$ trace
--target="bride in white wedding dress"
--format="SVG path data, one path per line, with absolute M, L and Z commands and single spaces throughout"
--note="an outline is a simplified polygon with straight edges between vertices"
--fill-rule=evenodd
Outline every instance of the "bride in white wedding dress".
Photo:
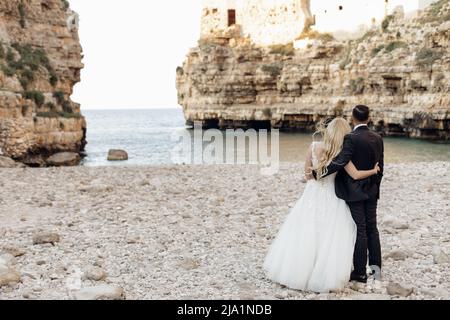
M 264 268 L 269 279 L 293 289 L 316 292 L 326 292 L 342 290 L 349 281 L 352 268 L 353 255 L 356 238 L 356 226 L 352 218 L 350 210 L 346 202 L 338 198 L 335 193 L 334 182 L 336 174 L 317 180 L 309 180 L 302 196 L 295 205 L 284 222 L 265 259 Z M 321 177 L 326 175 L 326 168 L 341 151 L 345 135 L 351 132 L 349 124 L 342 118 L 335 118 L 322 132 L 323 142 L 313 142 L 309 150 L 305 166 L 305 173 L 313 167 Z M 372 170 L 360 171 L 350 162 L 345 169 L 354 180 L 364 179 L 375 174 L 379 171 L 378 165 Z

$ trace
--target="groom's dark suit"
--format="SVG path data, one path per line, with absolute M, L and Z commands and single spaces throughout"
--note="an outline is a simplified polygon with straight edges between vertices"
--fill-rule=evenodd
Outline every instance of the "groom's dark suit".
M 377 224 L 377 203 L 380 193 L 380 186 L 383 174 L 384 164 L 384 146 L 382 138 L 376 133 L 364 125 L 357 128 L 352 133 L 348 134 L 345 138 L 342 152 L 334 159 L 328 168 L 327 176 L 328 175 L 338 172 L 335 183 L 336 195 L 347 202 L 349 206 L 354 220 L 357 226 L 357 237 L 354 255 L 354 274 L 361 276 L 366 276 L 367 256 L 367 250 L 369 253 L 369 265 L 375 265 L 381 267 L 381 249 Z M 366 179 L 358 181 L 353 180 L 343 169 L 351 160 L 358 170 L 372 170 L 378 161 L 382 173 Z

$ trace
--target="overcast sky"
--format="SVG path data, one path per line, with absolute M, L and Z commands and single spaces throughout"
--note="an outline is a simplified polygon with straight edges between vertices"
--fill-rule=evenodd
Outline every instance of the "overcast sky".
M 200 32 L 201 0 L 165 0 L 161 1 L 145 0 L 70 0 L 71 8 L 80 14 L 80 39 L 83 47 L 85 68 L 81 72 L 81 83 L 77 84 L 72 97 L 74 101 L 81 103 L 83 109 L 138 108 L 161 107 L 177 107 L 177 95 L 175 87 L 176 67 L 182 64 L 189 49 L 196 45 Z M 335 0 L 318 0 L 312 3 L 313 12 L 318 14 L 330 4 L 334 5 L 339 2 Z M 428 2 L 432 0 L 390 0 L 391 6 L 402 4 L 408 8 L 416 6 L 419 1 Z M 346 3 L 359 0 L 340 0 Z M 362 15 L 361 10 L 353 16 Z M 333 25 L 332 20 L 326 23 Z
M 177 96 L 175 88 L 176 67 L 182 64 L 189 48 L 195 46 L 199 36 L 200 28 L 201 0 L 168 0 L 160 1 L 138 0 L 97 0 L 93 1 L 81 0 L 70 0 L 71 8 L 80 14 L 80 39 L 83 47 L 85 68 L 81 72 L 82 82 L 76 85 L 72 99 L 81 104 L 83 109 L 116 108 L 171 107 L 177 107 Z

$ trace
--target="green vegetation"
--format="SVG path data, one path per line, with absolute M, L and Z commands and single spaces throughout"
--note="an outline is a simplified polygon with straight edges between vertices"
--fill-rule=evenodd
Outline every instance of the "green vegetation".
M 178 66 L 176 69 L 176 73 L 181 76 L 184 74 L 184 71 L 182 67 Z
M 416 55 L 416 64 L 420 66 L 427 66 L 432 65 L 435 61 L 440 59 L 443 55 L 443 52 L 435 49 L 427 48 L 421 48 Z
M 83 116 L 79 113 L 70 113 L 54 111 L 46 111 L 44 112 L 38 112 L 36 113 L 36 117 L 49 118 L 60 118 L 58 117 L 67 118 L 80 118 Z
M 442 23 L 450 20 L 450 12 L 445 13 L 441 11 L 445 6 L 445 5 L 449 3 L 449 0 L 440 0 L 436 2 L 431 4 L 428 8 L 426 12 L 422 17 L 420 21 L 423 23 L 435 22 Z
M 53 97 L 56 99 L 57 103 L 61 105 L 65 100 L 65 98 L 64 93 L 60 91 L 56 91 L 55 93 L 54 91 Z
M 344 53 L 344 56 L 339 65 L 340 70 L 344 70 L 348 64 L 350 64 L 352 61 L 351 56 L 352 46 L 350 42 Z
M 295 53 L 295 49 L 292 42 L 288 44 L 282 45 L 272 45 L 270 48 L 270 53 L 273 54 L 278 54 L 288 56 L 293 56 Z
M 385 51 L 387 52 L 391 52 L 397 49 L 402 48 L 406 48 L 408 46 L 407 43 L 406 43 L 402 41 L 392 41 L 385 47 Z
M 364 78 L 360 77 L 356 79 L 351 79 L 349 83 L 349 88 L 351 93 L 356 95 L 361 94 L 364 92 L 365 86 L 365 82 Z
M 28 89 L 29 84 L 35 80 L 35 74 L 41 67 L 46 69 L 50 74 L 49 81 L 54 87 L 57 83 L 58 79 L 52 67 L 45 51 L 39 48 L 34 49 L 28 44 L 24 45 L 17 43 L 13 43 L 7 50 L 5 55 L 5 49 L 1 43 L 0 47 L 3 54 L 0 53 L 0 58 L 6 60 L 6 65 L 3 63 L 1 68 L 5 75 L 9 77 L 17 76 L 24 90 Z
M 385 45 L 383 44 L 380 45 L 372 49 L 371 54 L 373 58 L 375 56 L 385 48 Z
M 30 45 L 26 44 L 27 45 L 22 45 L 18 43 L 15 43 L 11 45 L 20 55 L 20 59 L 19 61 L 22 65 L 30 67 L 33 71 L 37 71 L 41 65 L 49 71 L 52 71 L 52 66 L 51 68 L 50 62 L 44 50 L 39 48 L 34 50 Z
M 6 60 L 8 63 L 10 65 L 14 63 L 15 63 L 15 55 L 13 51 L 12 52 L 11 48 L 8 48 L 8 50 L 6 56 Z
M 389 27 L 390 24 L 394 17 L 393 15 L 387 15 L 382 22 L 381 27 L 382 27 L 382 31 L 385 32 L 386 32 Z
M 6 55 L 4 48 L 2 43 L 0 43 L 0 59 L 4 59 Z
M 56 86 L 58 82 L 58 78 L 56 74 L 53 71 L 50 75 L 49 81 L 52 86 L 54 87 Z
M 50 102 L 49 102 L 45 104 L 45 107 L 49 109 L 51 111 L 56 111 L 56 107 L 54 103 Z
M 69 1 L 65 0 L 61 0 L 64 10 L 65 10 L 69 9 L 70 5 Z
M 40 107 L 44 104 L 45 100 L 45 96 L 39 91 L 25 91 L 23 94 L 23 95 L 26 99 L 33 100 L 38 107 Z
M 64 113 L 71 114 L 73 113 L 73 111 L 69 101 L 65 100 L 62 104 L 62 108 Z
M 308 39 L 315 39 L 324 42 L 329 42 L 335 40 L 334 36 L 330 33 L 322 33 L 314 30 L 310 30 L 306 32 L 303 32 L 297 39 L 297 40 Z
M 20 17 L 19 22 L 21 27 L 24 28 L 26 27 L 26 14 L 25 7 L 23 1 L 21 1 L 18 6 L 19 15 Z
M 438 15 L 441 11 L 444 6 L 449 3 L 449 0 L 438 0 L 440 1 L 435 2 L 430 5 L 429 10 L 428 12 L 432 15 Z
M 72 114 L 73 112 L 71 105 L 69 101 L 65 99 L 65 97 L 64 93 L 60 91 L 56 91 L 53 95 L 53 96 L 56 100 L 58 104 L 62 106 L 63 112 L 68 114 Z
M 261 69 L 262 69 L 263 72 L 268 73 L 274 78 L 280 75 L 281 71 L 281 69 L 279 66 L 275 65 L 263 65 Z
M 4 73 L 7 77 L 11 77 L 15 75 L 16 70 L 12 68 L 7 65 L 2 65 L 1 68 Z

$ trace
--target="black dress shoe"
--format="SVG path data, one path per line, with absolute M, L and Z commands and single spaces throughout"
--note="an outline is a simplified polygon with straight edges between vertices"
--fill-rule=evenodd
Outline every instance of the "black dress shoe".
M 367 275 L 358 275 L 354 273 L 352 273 L 350 279 L 350 281 L 354 281 L 362 283 L 367 283 L 368 277 Z

